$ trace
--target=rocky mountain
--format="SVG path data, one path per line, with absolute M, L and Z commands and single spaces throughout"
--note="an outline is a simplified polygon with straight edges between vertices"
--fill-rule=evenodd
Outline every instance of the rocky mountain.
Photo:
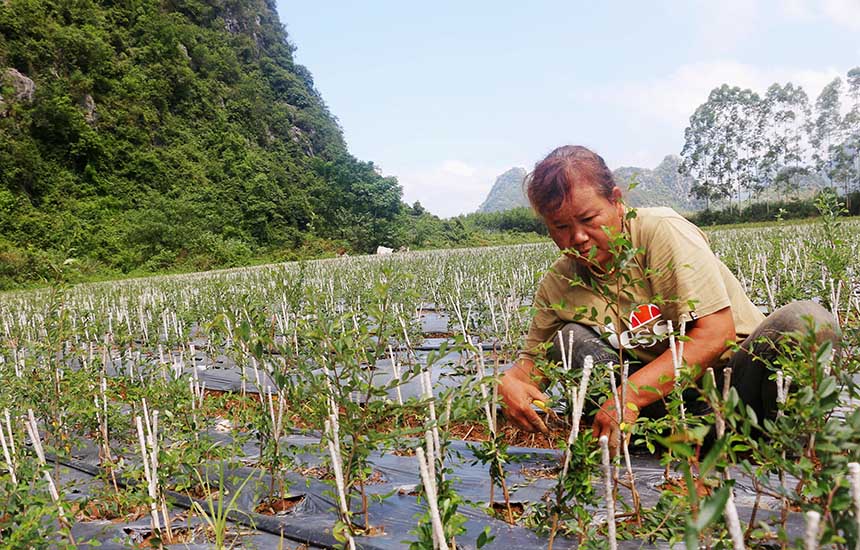
M 287 258 L 297 250 L 347 246 L 359 251 L 373 251 L 378 244 L 391 244 L 403 206 L 397 180 L 380 176 L 372 162 L 359 161 L 349 153 L 338 123 L 315 88 L 310 70 L 294 61 L 292 45 L 277 13 L 275 0 L 231 0 L 211 2 L 192 0 L 143 0 L 132 2 L 55 2 L 51 0 L 4 0 L 0 2 L 0 286 L 53 278 L 58 264 L 88 272 L 147 272 L 165 269 L 201 269 L 242 264 L 257 256 Z
M 693 181 L 690 177 L 681 176 L 678 172 L 678 167 L 681 161 L 680 157 L 673 155 L 667 155 L 657 167 L 652 170 L 635 167 L 621 167 L 612 171 L 618 186 L 624 190 L 627 204 L 637 207 L 654 206 L 669 206 L 682 213 L 699 210 L 705 208 L 705 202 L 692 196 L 690 192 Z
M 625 192 L 625 201 L 632 206 L 669 206 L 681 212 L 691 212 L 704 208 L 704 202 L 691 196 L 690 191 L 693 179 L 678 175 L 678 168 L 681 158 L 675 155 L 668 155 L 654 170 L 635 167 L 620 167 L 613 171 L 616 182 Z M 518 167 L 509 170 L 498 177 L 486 199 L 478 209 L 478 212 L 496 212 L 529 205 L 522 185 L 527 171 Z
M 523 189 L 523 184 L 526 174 L 526 169 L 519 167 L 514 167 L 497 177 L 495 182 L 486 199 L 478 208 L 478 212 L 483 213 L 506 211 L 515 208 L 529 205 Z

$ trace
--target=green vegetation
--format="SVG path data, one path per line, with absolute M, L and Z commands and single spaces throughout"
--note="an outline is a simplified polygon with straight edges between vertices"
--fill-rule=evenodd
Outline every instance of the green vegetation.
M 804 89 L 791 83 L 771 85 L 764 95 L 725 84 L 712 90 L 707 101 L 698 107 L 691 117 L 687 128 L 679 172 L 694 178 L 693 193 L 710 207 L 713 202 L 732 201 L 739 210 L 743 201 L 761 200 L 770 197 L 803 194 L 825 187 L 839 188 L 844 197 L 857 190 L 857 183 L 860 178 L 860 66 L 847 71 L 845 82 L 839 76 L 825 86 L 813 104 Z
M 665 397 L 666 408 L 677 413 L 660 420 L 639 419 L 624 426 L 622 442 L 662 448 L 662 477 L 651 459 L 622 453 L 600 473 L 601 454 L 588 429 L 592 407 L 612 394 L 612 371 L 599 364 L 589 377 L 565 361 L 551 370 L 552 437 L 538 443 L 566 451 L 562 457 L 548 459 L 557 468 L 528 471 L 528 476 L 548 477 L 549 499 L 513 493 L 529 480 L 514 448 L 535 439 L 515 432 L 494 415 L 498 402 L 492 388 L 499 371 L 515 357 L 531 318 L 530 306 L 536 283 L 559 252 L 551 243 L 280 264 L 202 274 L 0 293 L 0 434 L 7 451 L 0 458 L 0 537 L 33 548 L 72 547 L 56 527 L 99 519 L 128 523 L 143 513 L 165 545 L 187 524 L 168 499 L 173 490 L 198 500 L 190 505 L 217 545 L 239 545 L 236 521 L 253 521 L 263 504 L 329 492 L 331 497 L 313 540 L 372 545 L 373 537 L 425 549 L 438 540 L 479 547 L 494 535 L 501 544 L 527 527 L 542 536 L 581 538 L 583 547 L 606 548 L 617 538 L 652 546 L 798 548 L 802 512 L 821 515 L 814 539 L 823 546 L 846 550 L 857 547 L 860 491 L 852 493 L 860 442 L 857 274 L 860 222 L 841 218 L 839 205 L 820 200 L 821 217 L 813 223 L 709 231 L 716 250 L 755 302 L 774 309 L 797 299 L 815 299 L 838 316 L 841 337 L 837 348 L 817 342 L 814 332 L 800 334 L 772 364 L 775 378 L 784 382 L 776 418 L 758 418 L 740 402 L 736 391 L 718 387 L 708 373 L 697 390 L 690 365 L 679 364 L 676 390 Z M 63 464 L 85 455 L 100 469 L 84 502 L 75 480 L 61 475 Z M 420 505 L 410 536 L 377 519 L 398 505 Z M 413 494 L 399 494 L 399 482 L 387 477 L 382 455 L 421 484 Z M 714 409 L 711 415 L 681 414 L 682 391 L 696 392 Z M 205 385 L 230 368 L 238 376 L 231 392 L 212 392 Z M 425 350 L 425 339 L 445 338 L 439 349 Z M 709 451 L 704 444 L 710 424 L 718 430 Z M 448 318 L 442 327 L 425 328 L 423 320 Z M 48 462 L 26 441 L 41 441 Z M 512 523 L 500 532 L 491 515 Z M 304 520 L 270 516 L 285 526 Z M 485 473 L 487 482 L 477 487 L 471 480 Z M 612 246 L 621 253 L 626 246 L 621 237 Z M 456 473 L 469 467 L 464 484 Z M 615 495 L 611 513 L 606 491 Z M 222 356 L 233 363 L 216 368 Z M 81 451 L 99 447 L 98 456 Z
M 256 261 L 321 257 L 341 251 L 370 252 L 378 245 L 394 247 L 476 243 L 476 239 L 457 224 L 445 224 L 416 205 L 413 209 L 401 203 L 401 189 L 394 178 L 381 177 L 373 164 L 350 156 L 336 120 L 328 111 L 306 68 L 293 62 L 293 49 L 271 3 L 249 0 L 203 3 L 188 1 L 114 3 L 89 0 L 71 3 L 54 0 L 16 0 L 0 3 L 0 267 L 0 289 L 51 279 L 66 258 L 75 258 L 72 276 L 78 280 L 108 275 L 197 270 L 249 264 Z
M 84 281 L 155 273 L 184 272 L 279 261 L 373 252 L 377 246 L 423 248 L 511 244 L 539 240 L 540 225 L 525 209 L 509 216 L 470 216 L 441 221 L 418 204 L 404 205 L 396 178 L 382 177 L 372 162 L 362 162 L 348 153 L 339 125 L 315 89 L 309 70 L 293 61 L 293 49 L 272 4 L 256 0 L 233 0 L 205 4 L 194 1 L 114 3 L 87 0 L 70 4 L 57 0 L 13 0 L 0 4 L 0 286 L 0 290 L 43 284 L 54 280 L 61 267 L 68 281 Z
M 702 210 L 686 217 L 696 225 L 703 226 L 741 224 L 747 224 L 759 222 L 772 222 L 776 220 L 801 219 L 808 219 L 818 217 L 819 213 L 816 205 L 819 200 L 826 197 L 831 197 L 838 202 L 847 214 L 854 216 L 860 215 L 860 192 L 854 192 L 845 197 L 836 197 L 833 190 L 828 188 L 807 199 L 782 200 L 771 202 L 756 202 L 742 208 L 729 207 L 719 210 Z

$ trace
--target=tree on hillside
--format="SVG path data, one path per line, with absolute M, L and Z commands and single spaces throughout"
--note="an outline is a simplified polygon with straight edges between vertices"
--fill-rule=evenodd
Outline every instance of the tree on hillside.
M 842 133 L 844 140 L 836 162 L 839 170 L 839 175 L 844 184 L 846 197 L 850 196 L 851 187 L 856 185 L 856 189 L 860 189 L 860 67 L 855 67 L 847 73 L 847 96 L 849 104 L 849 108 L 842 121 Z M 850 208 L 850 204 L 846 205 Z
M 706 200 L 709 208 L 712 200 L 736 198 L 739 205 L 742 191 L 749 192 L 755 179 L 756 167 L 755 158 L 762 145 L 758 136 L 756 112 L 760 101 L 758 95 L 750 90 L 732 87 L 725 84 L 710 93 L 708 100 L 695 111 L 685 132 L 685 143 L 681 155 L 683 160 L 679 168 L 679 173 L 692 176 L 696 181 L 691 190 L 698 197 Z
M 762 101 L 762 123 L 760 128 L 764 141 L 763 153 L 759 160 L 760 185 L 765 188 L 773 186 L 784 191 L 793 191 L 792 185 L 796 185 L 797 177 L 807 172 L 804 162 L 808 154 L 807 147 L 806 129 L 811 113 L 807 94 L 801 87 L 788 83 L 783 86 L 776 84 L 771 85 Z
M 841 77 L 825 85 L 812 107 L 805 91 L 792 83 L 772 85 L 761 98 L 753 92 L 724 84 L 711 92 L 707 101 L 696 109 L 685 132 L 685 140 L 679 172 L 693 177 L 695 181 L 691 189 L 698 196 L 709 202 L 734 198 L 738 205 L 743 195 L 750 199 L 765 190 L 784 192 L 800 185 L 812 185 L 825 180 L 833 186 L 840 186 L 843 194 L 849 195 L 854 184 L 860 185 L 860 67 L 848 71 L 845 91 Z
M 841 108 L 841 93 L 842 79 L 838 77 L 826 85 L 816 100 L 814 118 L 810 127 L 810 141 L 813 147 L 813 152 L 812 156 L 817 170 L 831 179 L 831 157 L 834 153 L 833 146 L 841 144 L 842 117 L 840 112 Z

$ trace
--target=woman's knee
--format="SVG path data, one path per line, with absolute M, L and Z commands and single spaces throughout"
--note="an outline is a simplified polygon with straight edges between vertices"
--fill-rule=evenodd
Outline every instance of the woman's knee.
M 815 330 L 819 343 L 829 340 L 835 342 L 838 337 L 839 331 L 838 323 L 832 314 L 818 303 L 809 300 L 790 303 L 774 311 L 764 322 L 770 330 L 783 334 L 788 333 L 802 333 L 807 331 L 811 328 Z
M 556 334 L 548 353 L 550 359 L 558 362 L 562 361 L 562 355 L 561 346 L 564 345 L 564 356 L 569 358 L 571 364 L 578 366 L 582 364 L 586 356 L 591 355 L 596 363 L 604 363 L 613 360 L 616 356 L 615 352 L 600 337 L 592 328 L 583 324 L 571 322 L 563 326 Z

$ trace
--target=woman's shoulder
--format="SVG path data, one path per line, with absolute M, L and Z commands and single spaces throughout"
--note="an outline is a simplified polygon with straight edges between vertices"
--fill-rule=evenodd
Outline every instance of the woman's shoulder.
M 695 225 L 673 209 L 668 207 L 644 207 L 635 209 L 635 216 L 630 221 L 633 232 L 637 234 L 642 242 L 649 242 L 652 238 L 662 236 L 667 232 L 679 232 L 686 233 L 690 232 L 697 235 L 702 235 L 701 231 Z
M 689 223 L 683 216 L 670 207 L 643 207 L 627 209 L 629 211 L 635 211 L 635 218 L 632 219 L 642 225 L 647 225 L 658 224 L 663 221 L 668 220 L 682 220 Z

